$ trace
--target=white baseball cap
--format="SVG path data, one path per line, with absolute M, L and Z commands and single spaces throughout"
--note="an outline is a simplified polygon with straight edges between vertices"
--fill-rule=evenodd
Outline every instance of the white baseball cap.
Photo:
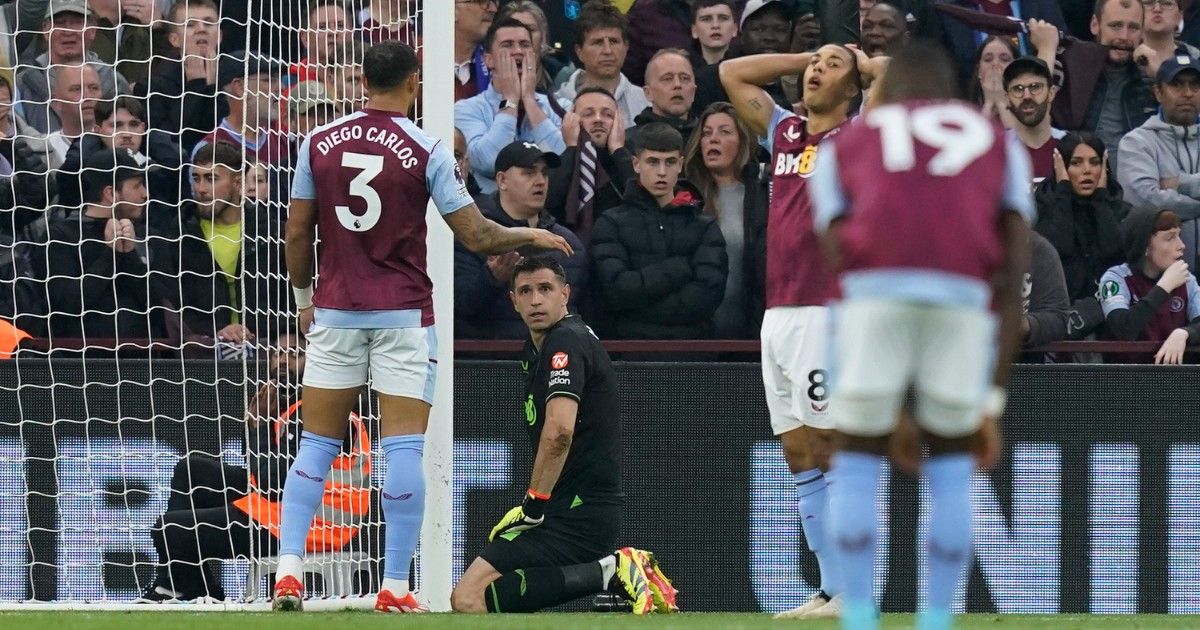
M 743 10 L 739 23 L 739 31 L 743 26 L 748 17 L 771 4 L 777 3 L 781 3 L 782 0 L 749 0 Z M 787 7 L 785 4 L 784 9 L 787 14 Z

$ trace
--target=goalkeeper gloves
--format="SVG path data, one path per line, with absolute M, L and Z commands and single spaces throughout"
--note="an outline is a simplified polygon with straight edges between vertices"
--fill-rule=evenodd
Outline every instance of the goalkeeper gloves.
M 527 494 L 522 505 L 510 509 L 493 528 L 488 538 L 489 543 L 497 537 L 501 537 L 507 534 L 517 534 L 533 528 L 543 523 L 545 506 L 549 499 L 549 495 L 541 495 L 531 489 Z

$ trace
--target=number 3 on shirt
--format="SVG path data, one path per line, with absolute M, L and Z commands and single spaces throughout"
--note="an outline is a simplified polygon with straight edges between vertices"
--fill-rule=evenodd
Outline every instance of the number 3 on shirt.
M 880 106 L 866 115 L 868 126 L 880 130 L 883 154 L 883 166 L 889 172 L 904 172 L 912 170 L 916 165 L 915 140 L 938 151 L 928 162 L 927 171 L 931 176 L 951 177 L 957 175 L 992 147 L 994 138 L 991 127 L 982 116 L 959 105 L 931 105 L 919 107 L 909 112 L 901 104 Z
M 340 223 L 349 230 L 360 232 L 368 231 L 377 223 L 381 215 L 382 204 L 380 196 L 370 184 L 372 180 L 382 172 L 384 167 L 384 156 L 347 152 L 342 155 L 341 166 L 360 170 L 359 174 L 349 183 L 349 194 L 365 200 L 365 211 L 361 215 L 353 213 L 349 206 L 339 205 L 334 208 Z

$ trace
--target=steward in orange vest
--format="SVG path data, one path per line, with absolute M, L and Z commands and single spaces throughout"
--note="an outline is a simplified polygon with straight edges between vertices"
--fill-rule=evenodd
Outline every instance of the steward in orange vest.
M 209 455 L 192 451 L 180 459 L 173 472 L 166 511 L 151 528 L 151 537 L 159 555 L 155 581 L 147 587 L 140 601 L 193 600 L 206 597 L 221 600 L 227 599 L 213 560 L 275 555 L 278 543 L 282 489 L 302 432 L 301 401 L 295 401 L 276 417 L 262 422 L 248 411 L 246 452 L 250 468 L 231 466 Z M 315 518 L 307 540 L 308 552 L 339 551 L 356 537 L 370 509 L 371 443 L 364 423 L 356 413 L 351 415 L 342 454 L 335 460 L 327 482 L 322 507 Z

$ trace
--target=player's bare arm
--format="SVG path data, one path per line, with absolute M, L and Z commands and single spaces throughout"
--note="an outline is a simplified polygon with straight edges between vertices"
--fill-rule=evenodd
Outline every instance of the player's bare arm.
M 531 476 L 530 489 L 542 495 L 550 495 L 558 480 L 571 447 L 579 402 L 572 398 L 559 395 L 546 402 L 546 420 L 540 439 Z
M 802 73 L 811 60 L 812 53 L 768 54 L 748 56 L 724 61 L 719 67 L 719 75 L 730 101 L 754 134 L 762 137 L 766 134 L 774 107 L 774 101 L 760 86 L 770 83 L 785 75 Z
M 312 294 L 314 270 L 314 256 L 315 230 L 317 218 L 317 205 L 314 200 L 292 199 L 290 203 L 289 214 L 285 230 L 285 253 L 286 265 L 300 313 L 299 329 L 302 333 L 307 330 L 312 321 Z
M 493 528 L 489 536 L 489 541 L 503 535 L 527 530 L 541 525 L 545 517 L 544 510 L 554 488 L 557 484 L 571 448 L 578 409 L 578 401 L 562 396 L 557 396 L 546 402 L 546 417 L 535 458 L 529 489 L 522 504 L 509 510 Z
M 459 240 L 470 250 L 476 253 L 488 255 L 507 253 L 528 245 L 538 249 L 556 250 L 572 256 L 573 250 L 564 238 L 546 230 L 526 227 L 504 227 L 484 217 L 475 204 L 469 204 L 454 212 L 444 215 L 444 219 Z M 291 270 L 291 259 L 289 254 L 289 273 Z

